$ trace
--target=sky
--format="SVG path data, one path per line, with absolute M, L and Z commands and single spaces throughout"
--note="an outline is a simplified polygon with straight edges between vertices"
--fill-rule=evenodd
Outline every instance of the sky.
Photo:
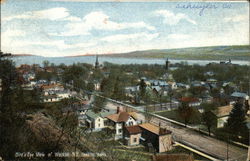
M 249 45 L 249 2 L 83 2 L 80 0 L 6 0 L 1 5 L 1 51 L 16 54 L 29 54 L 52 57 L 97 54 L 124 53 L 133 51 L 153 49 L 165 49 L 193 47 L 229 45 Z

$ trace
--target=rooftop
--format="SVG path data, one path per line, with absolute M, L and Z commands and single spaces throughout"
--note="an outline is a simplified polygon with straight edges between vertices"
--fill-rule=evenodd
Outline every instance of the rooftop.
M 199 100 L 199 99 L 191 97 L 183 97 L 179 100 L 182 102 L 198 102 Z
M 49 85 L 42 85 L 41 88 L 45 89 L 56 88 L 54 87 L 64 88 L 61 84 L 53 84 Z
M 238 97 L 243 98 L 247 98 L 249 96 L 245 93 L 237 92 L 235 92 L 230 95 L 233 97 Z
M 107 118 L 115 122 L 126 122 L 129 118 L 129 116 L 134 117 L 132 118 L 136 119 L 134 115 L 136 115 L 134 113 L 120 112 L 117 114 L 118 113 L 107 116 Z
M 111 114 L 112 114 L 112 112 L 108 112 L 108 111 L 96 113 L 91 110 L 89 110 L 86 112 L 86 116 L 91 117 L 89 118 L 96 119 L 98 117 L 102 117 L 103 118 Z
M 223 106 L 219 107 L 215 110 L 211 111 L 218 117 L 228 116 L 230 113 L 233 107 L 232 105 L 226 105 L 228 106 Z
M 124 128 L 130 133 L 128 134 L 137 134 L 142 132 L 141 128 L 137 125 L 133 126 L 129 126 Z
M 156 126 L 150 123 L 146 123 L 139 125 L 140 127 L 157 135 L 160 135 L 171 134 L 172 132 L 166 129 L 161 128 L 158 126 Z

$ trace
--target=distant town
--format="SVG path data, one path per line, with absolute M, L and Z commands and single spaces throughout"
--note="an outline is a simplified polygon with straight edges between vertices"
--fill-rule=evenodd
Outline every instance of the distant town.
M 0 157 L 5 160 L 17 159 L 22 160 L 106 160 L 143 161 L 151 160 L 155 161 L 162 160 L 179 161 L 208 160 L 247 160 L 249 143 L 250 119 L 249 99 L 250 91 L 250 65 L 237 65 L 230 59 L 216 63 L 210 63 L 202 66 L 197 64 L 189 65 L 185 62 L 179 63 L 172 63 L 170 59 L 166 58 L 163 64 L 132 64 L 100 63 L 101 58 L 96 55 L 94 64 L 80 63 L 69 65 L 62 64 L 58 65 L 45 60 L 42 65 L 36 64 L 22 64 L 18 66 L 10 59 L 11 55 L 1 52 L 0 63 L 1 133 L 1 139 L 5 140 L 2 145 L 3 149 Z

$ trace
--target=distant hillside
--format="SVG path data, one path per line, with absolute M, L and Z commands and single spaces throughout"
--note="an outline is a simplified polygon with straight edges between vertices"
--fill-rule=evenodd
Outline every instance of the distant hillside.
M 13 54 L 11 55 L 15 57 L 24 56 L 35 56 L 37 55 L 27 54 Z
M 138 51 L 131 52 L 127 53 L 117 54 L 110 54 L 105 56 L 108 56 L 122 57 L 131 58 L 164 58 L 185 59 L 191 59 L 212 60 L 224 60 L 228 59 L 237 60 L 249 60 L 250 62 L 250 47 L 249 45 L 246 45 L 242 46 L 222 46 L 202 47 L 183 48 L 179 49 L 166 49 Z

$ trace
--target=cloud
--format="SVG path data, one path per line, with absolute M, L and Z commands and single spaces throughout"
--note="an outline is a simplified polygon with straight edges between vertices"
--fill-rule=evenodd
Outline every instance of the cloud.
M 9 29 L 1 34 L 2 42 L 3 47 L 6 48 L 26 47 L 37 46 L 42 46 L 46 48 L 53 47 L 54 47 L 60 50 L 71 49 L 73 49 L 78 48 L 76 49 L 86 48 L 92 46 L 93 46 L 97 43 L 93 42 L 78 43 L 72 44 L 66 44 L 64 40 L 53 40 L 49 39 L 45 40 L 40 40 L 40 39 L 36 41 L 27 40 L 26 36 L 26 32 L 19 30 L 11 30 Z
M 26 34 L 26 32 L 21 30 L 12 30 L 8 29 L 8 30 L 2 33 L 2 38 L 4 39 L 12 37 L 16 37 L 25 36 Z
M 53 8 L 44 10 L 34 11 L 25 12 L 25 13 L 18 15 L 11 16 L 3 18 L 3 21 L 10 21 L 14 19 L 41 19 L 56 20 L 74 21 L 80 21 L 80 18 L 76 17 L 70 16 L 68 9 L 61 7 L 57 7 L 59 8 Z
M 176 40 L 181 39 L 186 39 L 190 38 L 190 35 L 184 34 L 171 34 L 167 36 L 169 37 L 167 38 L 174 39 L 178 39 Z
M 26 32 L 25 32 L 21 30 L 11 30 L 9 29 L 7 30 L 1 34 L 1 38 L 2 42 L 1 40 L 2 46 L 4 46 L 9 45 L 14 47 L 13 44 L 14 41 L 13 38 L 22 37 L 26 36 Z
M 148 41 L 153 39 L 159 36 L 159 34 L 157 33 L 152 34 L 144 33 L 137 33 L 135 34 L 119 34 L 105 37 L 101 39 L 102 41 L 113 42 L 124 41 L 122 40 L 136 39 L 140 38 L 140 40 L 146 40 Z
M 243 14 L 245 15 L 236 15 L 232 17 L 228 17 L 224 18 L 224 21 L 227 22 L 248 22 L 249 20 L 249 15 L 247 14 Z
M 60 33 L 50 33 L 50 35 L 57 36 L 69 36 L 86 35 L 90 34 L 90 31 L 94 29 L 99 30 L 112 30 L 110 31 L 121 30 L 131 28 L 144 28 L 148 30 L 155 30 L 155 27 L 147 24 L 146 23 L 142 21 L 138 22 L 126 22 L 120 23 L 113 21 L 110 20 L 109 16 L 104 13 L 100 11 L 96 12 L 92 12 L 88 14 L 83 18 L 81 22 L 76 22 L 68 23 L 66 26 L 66 27 L 68 31 Z
M 181 20 L 184 20 L 189 22 L 195 25 L 197 24 L 196 21 L 193 20 L 189 18 L 190 17 L 182 13 L 180 13 L 174 14 L 173 12 L 166 10 L 158 10 L 153 13 L 157 16 L 162 16 L 164 19 L 163 23 L 164 22 L 166 24 L 170 25 L 174 25 L 178 24 Z
M 70 44 L 66 44 L 64 40 L 51 40 L 49 41 L 37 41 L 33 42 L 29 41 L 24 41 L 22 44 L 22 45 L 27 46 L 45 46 L 46 48 L 51 47 L 55 47 L 61 50 L 70 49 L 79 48 L 77 49 L 81 48 L 85 48 L 95 45 L 95 43 L 90 43 L 92 42 L 86 43 L 82 43 Z

